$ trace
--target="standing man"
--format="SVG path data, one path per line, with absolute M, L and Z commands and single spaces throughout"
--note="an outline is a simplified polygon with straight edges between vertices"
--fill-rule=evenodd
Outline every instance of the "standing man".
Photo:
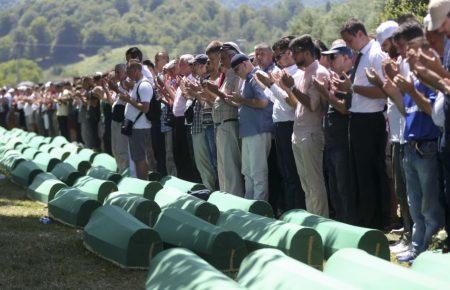
M 382 51 L 379 43 L 369 38 L 363 23 L 355 19 L 349 19 L 341 29 L 341 35 L 348 47 L 358 52 L 354 67 L 353 74 L 343 80 L 335 77 L 333 81 L 339 91 L 347 93 L 353 92 L 350 107 L 350 117 L 349 128 L 351 169 L 352 173 L 352 184 L 355 188 L 358 204 L 358 214 L 359 220 L 358 225 L 366 227 L 383 229 L 383 216 L 389 215 L 388 211 L 383 211 L 390 199 L 385 162 L 385 152 L 387 137 L 385 119 L 383 113 L 386 103 L 385 95 L 381 89 L 370 84 L 365 74 L 365 68 L 374 68 L 381 77 L 382 73 L 381 64 L 387 56 Z
M 271 144 L 273 125 L 271 116 L 273 104 L 264 93 L 263 89 L 256 82 L 255 74 L 260 70 L 256 69 L 245 54 L 236 54 L 231 61 L 231 66 L 234 71 L 240 78 L 244 80 L 244 84 L 241 92 L 234 92 L 226 98 L 228 101 L 239 106 L 239 135 L 242 139 L 242 173 L 245 178 L 245 198 L 268 201 L 268 170 L 267 159 L 269 155 Z
M 151 124 L 145 115 L 149 110 L 150 102 L 153 96 L 153 89 L 149 80 L 144 77 L 142 73 L 142 66 L 139 62 L 130 61 L 127 67 L 127 74 L 129 78 L 135 82 L 135 84 L 130 95 L 126 94 L 120 94 L 120 98 L 127 103 L 125 109 L 125 118 L 133 123 L 132 128 L 132 133 L 129 137 L 129 144 L 131 159 L 135 164 L 137 177 L 144 180 L 148 180 L 148 165 L 147 161 L 150 156 L 147 156 L 147 149 L 150 145 L 151 133 Z
M 217 162 L 220 190 L 240 196 L 243 196 L 243 191 L 241 171 L 241 157 L 240 146 L 238 136 L 239 129 L 238 116 L 238 109 L 226 99 L 228 95 L 240 91 L 241 83 L 240 78 L 236 75 L 231 67 L 231 58 L 240 52 L 239 48 L 234 42 L 227 42 L 222 45 L 220 52 L 220 62 L 223 69 L 226 70 L 222 80 L 219 80 L 219 85 L 215 85 L 212 81 L 208 83 L 207 88 L 210 93 L 216 96 L 213 109 L 213 118 L 216 128 Z
M 311 36 L 305 35 L 292 40 L 289 47 L 293 54 L 297 67 L 305 69 L 292 76 L 284 72 L 281 78 L 281 83 L 290 98 L 290 102 L 295 105 L 296 109 L 292 139 L 294 156 L 301 182 L 306 198 L 306 209 L 310 212 L 325 217 L 329 216 L 328 202 L 323 172 L 323 161 L 324 139 L 322 127 L 322 118 L 325 112 L 325 105 L 322 104 L 320 94 L 313 84 L 314 75 L 318 80 L 322 81 L 330 77 L 327 69 L 318 63 L 315 53 L 315 45 Z
M 297 208 L 305 209 L 305 194 L 301 186 L 292 149 L 292 137 L 295 114 L 295 109 L 287 103 L 288 94 L 275 83 L 274 77 L 267 77 L 262 74 L 257 74 L 257 79 L 263 84 L 265 89 L 269 89 L 270 92 L 265 91 L 267 95 L 273 103 L 273 112 L 272 117 L 274 124 L 274 128 L 275 144 L 279 171 L 281 175 L 283 190 L 281 208 L 282 212 Z M 289 46 L 289 42 L 295 37 L 283 37 L 274 44 L 273 48 L 278 67 L 292 76 L 297 73 L 298 69 Z M 280 75 L 281 72 L 275 73 Z

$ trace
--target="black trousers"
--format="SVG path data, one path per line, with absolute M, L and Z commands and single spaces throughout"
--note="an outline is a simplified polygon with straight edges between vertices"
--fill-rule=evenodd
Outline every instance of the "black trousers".
M 164 135 L 161 131 L 161 124 L 152 122 L 151 132 L 152 140 L 152 145 L 155 157 L 157 163 L 157 167 L 158 173 L 160 173 L 163 177 L 167 175 L 166 162 L 165 136 Z
M 350 117 L 349 126 L 350 152 L 351 184 L 356 195 L 356 199 L 358 220 L 357 224 L 364 227 L 381 229 L 385 226 L 384 219 L 389 216 L 390 198 L 385 160 L 385 154 L 387 138 L 386 125 L 385 119 L 382 112 L 376 113 L 352 113 Z
M 57 119 L 60 131 L 60 134 L 68 140 L 70 141 L 70 136 L 68 126 L 68 116 L 57 116 Z
M 275 135 L 276 153 L 279 171 L 281 176 L 282 184 L 282 201 L 283 199 L 282 207 L 282 211 L 287 211 L 293 209 L 306 209 L 305 198 L 305 194 L 302 188 L 298 174 L 292 149 L 292 144 L 291 139 L 293 131 L 293 121 L 286 122 L 279 122 L 275 123 Z
M 198 174 L 196 174 L 197 171 L 194 165 L 193 160 L 190 155 L 189 151 L 188 134 L 187 127 L 185 124 L 185 117 L 175 117 L 174 140 L 174 159 L 177 170 L 178 177 L 182 179 L 194 182 L 200 181 L 199 180 Z

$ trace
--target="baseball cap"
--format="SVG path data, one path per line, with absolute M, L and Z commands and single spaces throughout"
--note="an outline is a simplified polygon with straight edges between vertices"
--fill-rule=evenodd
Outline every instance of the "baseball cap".
M 434 31 L 438 29 L 444 22 L 446 18 L 448 13 L 450 12 L 450 0 L 431 0 L 429 4 L 428 9 L 430 16 L 430 20 L 428 24 L 427 30 L 432 31 Z
M 224 51 L 233 50 L 239 53 L 239 54 L 243 54 L 242 53 L 239 47 L 236 43 L 232 42 L 227 42 L 223 43 L 223 44 L 221 48 L 221 51 Z
M 235 69 L 237 66 L 246 61 L 249 61 L 249 58 L 244 54 L 236 54 L 231 60 L 231 65 L 232 69 Z
M 189 61 L 189 64 L 206 64 L 208 61 L 208 56 L 205 54 L 199 54 L 197 55 L 193 58 L 193 59 Z
M 353 54 L 351 49 L 347 47 L 345 41 L 341 39 L 338 39 L 333 42 L 331 47 L 330 50 L 321 52 L 322 56 L 323 55 L 344 54 L 350 56 L 350 58 Z
M 387 39 L 391 38 L 399 26 L 397 22 L 391 20 L 381 23 L 376 30 L 377 36 L 376 34 L 376 39 L 381 46 Z

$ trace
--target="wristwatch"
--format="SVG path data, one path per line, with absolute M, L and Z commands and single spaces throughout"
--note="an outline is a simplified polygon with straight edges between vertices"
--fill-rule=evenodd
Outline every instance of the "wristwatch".
M 288 87 L 290 88 L 288 89 L 292 91 L 295 87 L 295 82 L 291 87 Z

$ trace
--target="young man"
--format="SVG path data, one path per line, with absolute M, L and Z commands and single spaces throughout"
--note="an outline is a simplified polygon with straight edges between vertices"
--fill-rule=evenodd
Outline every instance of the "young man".
M 315 77 L 321 81 L 330 77 L 327 69 L 319 64 L 315 54 L 315 46 L 312 38 L 308 35 L 304 35 L 291 41 L 289 47 L 293 54 L 296 63 L 299 68 L 303 68 L 304 72 L 298 73 L 293 76 L 284 73 L 281 78 L 281 83 L 288 94 L 290 98 L 290 102 L 296 107 L 295 119 L 292 138 L 294 155 L 301 182 L 306 198 L 306 209 L 310 212 L 325 217 L 329 216 L 328 202 L 323 173 L 323 161 L 324 139 L 322 127 L 322 118 L 324 114 L 325 106 L 322 104 L 320 94 L 313 84 L 313 78 Z
M 348 47 L 358 52 L 352 76 L 344 80 L 334 79 L 334 83 L 339 91 L 346 93 L 352 92 L 352 99 L 349 103 L 350 119 L 349 126 L 350 150 L 352 182 L 358 202 L 358 225 L 373 228 L 384 229 L 384 223 L 383 218 L 389 215 L 386 206 L 390 199 L 387 174 L 385 164 L 385 151 L 387 138 L 386 133 L 386 123 L 383 113 L 386 102 L 384 94 L 381 89 L 370 84 L 365 74 L 365 68 L 374 68 L 381 76 L 381 69 L 382 61 L 387 57 L 382 51 L 379 43 L 369 38 L 363 23 L 355 19 L 351 19 L 344 24 L 341 30 L 341 35 Z
M 263 200 L 268 201 L 268 170 L 267 159 L 269 155 L 271 144 L 273 126 L 271 117 L 273 104 L 264 93 L 263 89 L 257 84 L 255 76 L 258 70 L 252 64 L 247 56 L 243 54 L 236 54 L 231 61 L 231 66 L 234 71 L 244 82 L 241 92 L 234 92 L 227 97 L 228 102 L 233 103 L 239 106 L 239 135 L 242 139 L 242 173 L 245 178 L 245 198 L 250 199 Z
M 150 145 L 151 133 L 151 124 L 145 114 L 148 112 L 151 99 L 153 96 L 153 88 L 148 79 L 143 76 L 142 71 L 142 66 L 139 62 L 130 61 L 127 67 L 127 74 L 129 78 L 135 82 L 131 95 L 125 94 L 120 94 L 120 98 L 127 103 L 125 109 L 125 118 L 133 123 L 132 128 L 132 133 L 129 137 L 129 145 L 131 158 L 135 164 L 137 177 L 144 180 L 148 180 L 148 162 L 147 149 Z

